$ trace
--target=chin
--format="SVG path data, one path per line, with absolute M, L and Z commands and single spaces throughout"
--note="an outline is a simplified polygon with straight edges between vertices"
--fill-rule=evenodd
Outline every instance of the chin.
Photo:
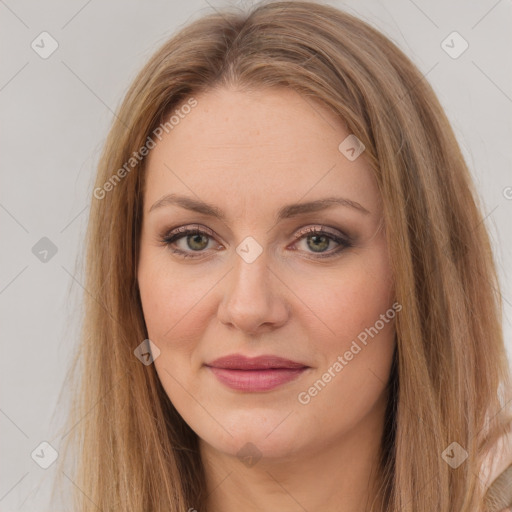
M 283 421 L 286 415 L 276 414 L 276 420 L 270 419 L 266 422 L 262 422 L 261 415 L 257 413 L 251 417 L 248 412 L 243 419 L 234 420 L 231 427 L 226 429 L 233 435 L 228 434 L 224 429 L 216 424 L 215 429 L 211 426 L 196 431 L 203 443 L 207 443 L 215 450 L 238 458 L 243 462 L 246 457 L 257 459 L 263 458 L 268 459 L 282 459 L 293 456 L 307 446 L 307 438 L 300 426 L 293 423 L 293 413 Z

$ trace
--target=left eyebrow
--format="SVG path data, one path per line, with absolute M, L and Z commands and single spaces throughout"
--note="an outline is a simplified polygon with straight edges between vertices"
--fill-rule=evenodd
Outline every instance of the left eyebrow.
M 341 197 L 329 197 L 303 203 L 297 203 L 288 205 L 280 209 L 275 219 L 278 221 L 296 216 L 301 214 L 315 212 L 334 207 L 335 206 L 342 206 L 352 208 L 366 215 L 370 214 L 370 211 L 357 202 Z
M 275 218 L 277 222 L 303 214 L 315 212 L 338 206 L 342 206 L 354 209 L 365 215 L 372 213 L 357 202 L 341 197 L 328 197 L 308 202 L 290 204 L 280 208 Z M 156 201 L 151 207 L 148 212 L 149 213 L 158 208 L 170 205 L 176 205 L 188 210 L 216 218 L 222 221 L 226 222 L 226 216 L 224 212 L 216 206 L 206 202 L 189 197 L 176 194 L 168 194 Z

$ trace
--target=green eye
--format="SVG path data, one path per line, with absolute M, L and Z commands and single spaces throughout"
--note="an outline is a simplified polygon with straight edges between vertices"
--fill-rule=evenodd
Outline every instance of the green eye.
M 184 229 L 180 227 L 178 231 L 175 230 L 168 235 L 162 238 L 162 243 L 168 246 L 172 252 L 186 258 L 195 258 L 200 257 L 202 253 L 206 252 L 210 240 L 214 233 L 197 228 Z M 327 258 L 335 255 L 346 248 L 353 246 L 348 238 L 343 238 L 327 231 L 322 227 L 321 229 L 315 228 L 309 228 L 300 232 L 299 236 L 296 237 L 296 243 L 306 239 L 306 244 L 309 251 L 303 251 L 317 254 L 316 258 Z M 186 248 L 180 248 L 176 247 L 176 243 L 182 239 L 186 240 Z M 333 250 L 326 252 L 331 242 L 335 242 L 338 246 Z
M 308 228 L 300 232 L 297 241 L 306 240 L 306 246 L 311 252 L 317 254 L 316 258 L 326 258 L 337 255 L 341 251 L 348 247 L 352 246 L 351 241 L 347 238 L 343 238 L 333 233 L 327 231 L 323 228 Z M 338 246 L 333 250 L 326 252 L 331 242 L 335 242 Z
M 308 243 L 308 247 L 312 248 L 313 252 L 323 252 L 323 250 L 328 248 L 331 239 L 325 235 L 320 235 L 316 234 L 314 235 L 308 235 L 307 237 Z M 310 240 L 312 243 L 310 244 Z

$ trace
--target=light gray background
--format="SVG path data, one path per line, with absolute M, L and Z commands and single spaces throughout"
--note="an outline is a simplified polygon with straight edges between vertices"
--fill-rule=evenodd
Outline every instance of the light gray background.
M 116 109 L 134 76 L 155 49 L 185 23 L 228 3 L 210 0 L 168 1 L 73 0 L 48 2 L 0 0 L 1 40 L 0 102 L 3 119 L 0 129 L 1 176 L 0 207 L 2 263 L 0 269 L 0 292 L 2 339 L 0 414 L 0 511 L 48 511 L 48 496 L 56 466 L 43 471 L 29 455 L 44 440 L 59 449 L 56 425 L 66 412 L 57 408 L 57 400 L 77 335 L 82 276 L 78 263 L 83 254 L 83 240 L 92 188 L 92 181 L 101 147 Z M 485 0 L 474 2 L 435 0 L 355 0 L 326 2 L 355 13 L 387 34 L 419 67 L 435 89 L 453 125 L 485 206 L 486 221 L 493 240 L 504 296 L 504 329 L 508 350 L 512 355 L 512 299 L 511 286 L 512 238 L 510 228 L 512 209 L 511 134 L 512 91 L 511 80 L 511 0 Z M 30 46 L 43 30 L 49 32 L 60 46 L 48 59 L 42 59 Z M 440 45 L 452 31 L 458 31 L 470 46 L 457 60 L 450 57 Z M 57 254 L 43 264 L 31 251 L 40 238 L 47 237 L 59 248 Z

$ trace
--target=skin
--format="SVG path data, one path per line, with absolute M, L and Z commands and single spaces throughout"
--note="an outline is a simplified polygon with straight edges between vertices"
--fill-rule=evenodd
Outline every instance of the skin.
M 198 435 L 209 491 L 208 506 L 215 511 L 297 510 L 354 511 L 369 510 L 370 486 L 377 482 L 375 469 L 387 398 L 385 390 L 395 345 L 393 320 L 387 324 L 305 405 L 299 402 L 298 394 L 308 390 L 350 347 L 353 340 L 391 308 L 394 298 L 379 191 L 363 154 L 351 162 L 337 148 L 350 133 L 329 109 L 286 88 L 246 91 L 235 88 L 217 88 L 195 96 L 199 104 L 157 144 L 148 157 L 138 278 L 148 336 L 161 352 L 154 363 L 164 389 L 183 418 Z M 272 354 L 303 363 L 311 367 L 296 379 L 268 392 L 234 391 L 220 382 L 204 364 L 233 352 L 250 356 Z M 361 204 L 369 213 L 339 205 L 276 222 L 273 217 L 282 206 L 331 196 L 343 197 Z M 162 197 L 171 192 L 208 202 L 225 212 L 226 221 L 170 204 L 149 210 Z M 215 233 L 204 240 L 184 236 L 172 245 L 198 257 L 184 259 L 161 241 L 170 230 L 199 224 Z M 352 248 L 299 233 L 302 228 L 318 228 L 329 225 L 329 232 L 351 236 Z M 251 263 L 247 263 L 235 250 L 248 235 L 254 238 L 264 251 Z M 249 442 L 257 463 L 248 466 L 236 455 Z M 322 253 L 333 253 L 341 246 L 342 250 L 330 258 L 319 258 Z

